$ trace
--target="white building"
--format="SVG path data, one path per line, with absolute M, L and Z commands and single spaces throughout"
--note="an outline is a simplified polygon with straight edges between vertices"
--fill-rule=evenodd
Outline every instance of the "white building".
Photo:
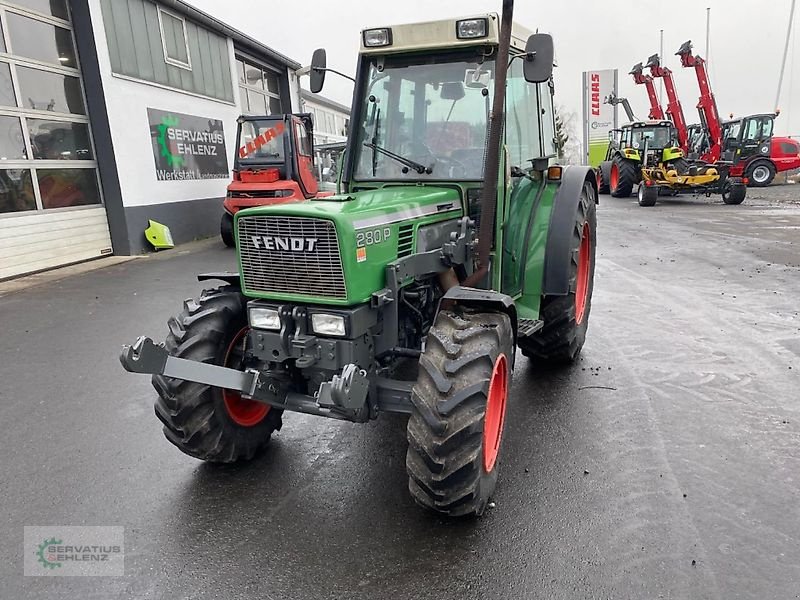
M 0 279 L 109 254 L 138 254 L 147 248 L 143 232 L 151 219 L 168 225 L 176 243 L 216 234 L 235 149 L 236 119 L 242 113 L 282 113 L 301 106 L 294 72 L 301 65 L 180 0 L 0 0 Z M 343 130 L 344 122 L 334 122 L 335 131 Z
M 317 94 L 302 89 L 300 93 L 301 105 L 301 112 L 308 112 L 313 115 L 314 129 L 314 142 L 316 146 L 346 141 L 349 127 L 350 108 Z

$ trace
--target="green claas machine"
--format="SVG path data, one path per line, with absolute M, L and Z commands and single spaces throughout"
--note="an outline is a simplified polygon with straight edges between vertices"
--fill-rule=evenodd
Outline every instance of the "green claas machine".
M 409 414 L 407 466 L 411 496 L 421 505 L 450 516 L 482 514 L 495 488 L 516 350 L 535 361 L 573 362 L 583 346 L 589 320 L 595 264 L 596 184 L 591 168 L 555 166 L 552 38 L 512 26 L 513 0 L 505 0 L 502 17 L 490 14 L 418 24 L 363 30 L 348 139 L 337 195 L 241 210 L 235 216 L 239 272 L 200 274 L 200 281 L 219 280 L 223 284 L 185 302 L 181 314 L 169 320 L 166 342 L 159 346 L 144 336 L 122 350 L 121 362 L 128 371 L 151 374 L 158 394 L 155 410 L 168 440 L 189 456 L 222 463 L 252 459 L 280 427 L 286 410 L 362 423 L 386 413 Z M 317 51 L 311 68 L 311 91 L 320 91 L 327 71 L 324 52 Z
M 688 161 L 676 140 L 676 130 L 671 121 L 665 120 L 631 122 L 613 131 L 605 160 L 599 166 L 596 173 L 599 193 L 608 193 L 616 197 L 629 197 L 634 187 L 638 185 L 637 195 L 639 206 L 651 207 L 655 205 L 659 195 L 697 194 L 721 194 L 724 204 L 740 204 L 746 197 L 746 187 L 741 178 L 729 176 L 730 163 L 720 161 L 712 165 L 697 161 Z

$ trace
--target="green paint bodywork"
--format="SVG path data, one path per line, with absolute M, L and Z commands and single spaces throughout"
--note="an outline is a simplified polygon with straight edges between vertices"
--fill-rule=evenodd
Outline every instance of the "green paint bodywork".
M 466 190 L 475 183 L 454 185 L 392 185 L 314 200 L 253 208 L 236 212 L 236 236 L 238 236 L 238 218 L 254 215 L 321 218 L 331 220 L 336 226 L 347 290 L 346 299 L 332 299 L 290 294 L 263 294 L 246 289 L 242 278 L 243 292 L 249 297 L 299 303 L 350 306 L 368 302 L 372 294 L 386 287 L 385 267 L 397 259 L 399 227 L 414 227 L 414 252 L 418 251 L 416 244 L 416 231 L 422 226 L 462 217 L 467 209 Z M 559 183 L 544 181 L 540 173 L 534 173 L 533 178 L 519 177 L 499 186 L 497 212 L 502 215 L 495 236 L 495 248 L 504 248 L 502 253 L 493 253 L 491 287 L 515 298 L 519 318 L 538 319 L 542 293 L 545 253 L 550 217 Z M 357 234 L 379 231 L 381 241 L 365 246 L 366 256 L 359 262 Z
M 238 237 L 238 219 L 250 215 L 288 216 L 318 218 L 332 220 L 336 227 L 347 290 L 346 299 L 328 299 L 290 294 L 262 294 L 246 289 L 242 278 L 243 293 L 251 297 L 296 302 L 347 306 L 368 302 L 371 294 L 385 288 L 385 266 L 397 259 L 399 226 L 412 224 L 416 230 L 420 226 L 463 216 L 459 190 L 452 187 L 406 185 L 408 186 L 392 186 L 294 203 L 258 207 L 240 211 L 236 215 L 236 233 Z M 360 263 L 357 256 L 357 231 L 365 233 L 380 231 L 380 242 L 365 246 L 366 258 Z M 435 211 L 423 216 L 413 216 L 420 211 Z M 388 238 L 382 234 L 387 227 L 390 231 Z
M 679 147 L 671 147 L 665 148 L 662 152 L 662 162 L 666 162 L 674 160 L 683 157 L 683 150 Z

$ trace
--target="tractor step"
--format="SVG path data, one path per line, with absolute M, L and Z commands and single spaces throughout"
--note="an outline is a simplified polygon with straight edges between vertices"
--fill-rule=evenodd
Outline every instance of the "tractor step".
M 542 320 L 532 319 L 519 319 L 517 325 L 517 332 L 518 338 L 528 337 L 536 333 L 544 326 L 544 322 Z

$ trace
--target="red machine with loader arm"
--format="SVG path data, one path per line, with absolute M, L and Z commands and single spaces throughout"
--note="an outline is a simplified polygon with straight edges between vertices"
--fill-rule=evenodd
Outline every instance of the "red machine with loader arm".
M 682 107 L 677 95 L 671 70 L 661 65 L 659 54 L 653 54 L 648 60 L 646 65 L 650 70 L 650 75 L 654 78 L 662 78 L 668 99 L 668 103 L 666 113 L 675 126 L 679 145 L 687 157 L 690 151 L 688 130 Z
M 790 138 L 772 136 L 775 113 L 750 115 L 724 124 L 720 120 L 716 102 L 709 83 L 704 59 L 692 54 L 692 41 L 686 41 L 677 52 L 683 66 L 694 68 L 701 93 L 698 107 L 702 126 L 707 134 L 706 151 L 699 157 L 706 162 L 716 162 L 721 159 L 733 161 L 730 176 L 744 178 L 748 185 L 759 187 L 769 185 L 777 172 L 800 168 L 800 143 Z
M 318 184 L 315 177 L 313 143 L 313 122 L 309 113 L 262 116 L 243 116 L 238 119 L 237 140 L 237 152 L 234 159 L 233 180 L 228 186 L 220 229 L 222 240 L 229 247 L 235 246 L 233 215 L 241 209 L 270 204 L 279 204 L 300 201 L 318 196 Z
M 643 73 L 644 68 L 642 63 L 637 63 L 629 72 L 633 77 L 636 84 L 645 85 L 650 103 L 650 111 L 648 117 L 651 120 L 665 120 L 664 112 L 659 102 L 655 89 L 653 78 L 649 75 Z

